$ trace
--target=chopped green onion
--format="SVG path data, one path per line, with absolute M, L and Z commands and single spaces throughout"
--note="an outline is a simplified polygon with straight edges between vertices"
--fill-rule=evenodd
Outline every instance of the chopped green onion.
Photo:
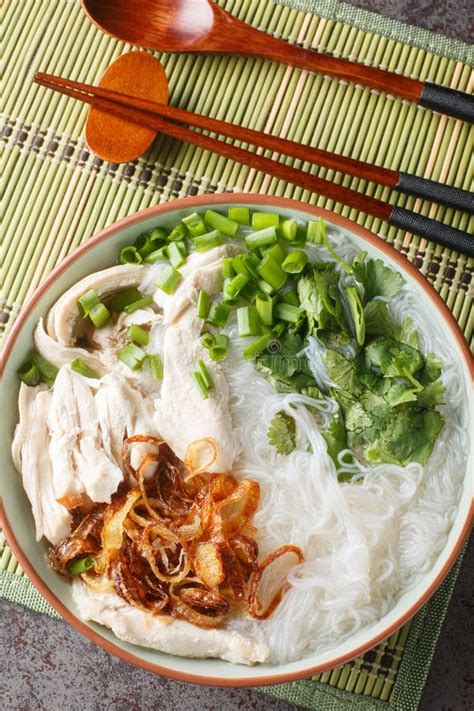
M 260 320 L 264 325 L 271 326 L 273 323 L 273 302 L 271 298 L 267 295 L 260 295 L 262 296 L 257 296 L 255 304 Z
M 220 361 L 224 359 L 227 355 L 230 341 L 228 337 L 223 334 L 219 334 L 215 337 L 213 345 L 209 349 L 209 356 L 212 360 L 216 361 Z
M 202 397 L 204 400 L 208 399 L 209 395 L 208 388 L 207 388 L 201 373 L 198 371 L 194 371 L 193 376 L 200 392 Z
M 219 328 L 223 328 L 226 324 L 228 320 L 230 313 L 230 309 L 227 305 L 218 302 L 214 302 L 211 306 L 207 319 L 207 322 Z
M 243 350 L 243 354 L 246 359 L 254 358 L 266 349 L 272 339 L 272 334 L 264 334 L 252 342 Z
M 232 258 L 225 258 L 223 259 L 222 260 L 222 274 L 224 279 L 227 278 L 233 278 L 234 275 L 233 260 Z
M 89 556 L 84 556 L 86 557 L 78 558 L 71 563 L 69 567 L 69 572 L 73 575 L 77 575 L 81 574 L 94 567 L 94 562 L 93 558 Z
M 292 241 L 296 239 L 297 235 L 298 228 L 298 224 L 295 220 L 289 219 L 285 219 L 282 223 L 280 227 L 280 233 L 283 238 Z
M 275 227 L 275 228 L 279 226 L 279 215 L 274 213 L 268 213 L 254 212 L 252 216 L 252 228 L 257 231 L 258 230 L 262 230 L 268 227 Z
M 155 283 L 156 286 L 167 294 L 172 295 L 175 291 L 182 279 L 180 272 L 174 269 L 170 264 L 163 269 Z
M 39 370 L 35 364 L 31 360 L 24 363 L 17 371 L 17 375 L 20 380 L 28 386 L 30 387 L 38 385 L 40 382 L 40 374 Z
M 138 236 L 133 245 L 138 251 L 142 258 L 146 257 L 157 249 L 157 246 L 162 245 L 166 242 L 166 232 L 162 227 L 157 227 L 150 233 L 144 233 Z
M 186 240 L 180 240 L 182 241 L 178 241 L 175 243 L 179 248 L 184 256 L 186 257 L 189 255 L 189 251 L 188 246 Z
M 259 280 L 258 283 L 258 288 L 265 294 L 270 295 L 274 292 L 274 288 L 264 280 Z
M 167 249 L 165 245 L 157 250 L 153 251 L 144 258 L 144 262 L 148 264 L 153 264 L 160 260 L 166 260 L 167 256 Z
M 255 306 L 248 306 L 237 309 L 238 332 L 240 337 L 254 336 L 260 334 L 260 323 L 258 311 Z
M 143 328 L 136 324 L 132 324 L 129 328 L 127 333 L 127 337 L 134 343 L 139 346 L 143 347 L 148 345 L 149 339 L 149 332 Z
M 133 343 L 129 343 L 122 349 L 118 355 L 118 359 L 124 363 L 131 369 L 135 371 L 140 369 L 147 355 L 143 349 Z
M 245 239 L 248 250 L 256 249 L 275 244 L 278 238 L 277 237 L 276 229 L 273 225 L 260 230 L 250 233 Z
M 205 384 L 207 389 L 210 390 L 214 388 L 214 384 L 207 368 L 203 360 L 198 358 L 197 364 L 197 368 L 200 373 Z
M 171 265 L 176 269 L 186 262 L 186 258 L 182 252 L 177 242 L 170 242 L 166 248 L 166 253 Z
M 243 274 L 237 274 L 230 282 L 228 285 L 228 293 L 231 298 L 236 298 L 249 281 L 249 278 Z
M 296 292 L 294 288 L 284 292 L 280 296 L 280 300 L 285 303 L 298 307 L 301 306 Z
M 225 278 L 223 283 L 223 287 L 222 294 L 224 303 L 228 303 L 232 304 L 236 302 L 237 298 L 229 292 L 229 287 L 232 281 L 232 278 Z
M 259 293 L 258 285 L 253 282 L 249 282 L 242 288 L 240 292 L 240 296 L 251 303 L 255 302 L 256 297 Z
M 180 241 L 185 238 L 188 233 L 186 225 L 182 223 L 175 226 L 168 236 L 168 242 L 176 241 Z
M 201 216 L 197 213 L 192 213 L 181 220 L 186 226 L 193 237 L 205 234 L 207 230 L 203 220 Z
M 88 316 L 91 309 L 95 306 L 100 303 L 100 299 L 98 293 L 93 289 L 91 289 L 86 292 L 78 299 L 77 303 L 80 314 L 84 317 Z
M 218 230 L 214 230 L 208 233 L 195 237 L 193 240 L 197 251 L 205 251 L 214 247 L 219 246 L 223 243 L 223 238 L 221 234 Z
M 217 230 L 223 234 L 230 237 L 235 237 L 239 228 L 239 223 L 213 210 L 207 210 L 204 217 L 204 221 L 207 226 L 213 230 Z
M 130 314 L 142 308 L 145 308 L 153 303 L 153 295 L 147 295 L 131 303 L 124 307 L 124 311 L 128 314 Z
M 287 328 L 287 323 L 280 321 L 272 328 L 272 334 L 277 338 L 283 334 Z
M 58 372 L 58 368 L 50 362 L 39 353 L 34 350 L 29 360 L 36 366 L 40 374 L 41 380 L 49 385 L 53 385 Z
M 259 275 L 257 271 L 255 266 L 251 260 L 250 255 L 244 255 L 240 254 L 235 256 L 232 260 L 232 265 L 235 272 L 238 273 L 243 274 L 249 278 L 257 280 L 259 279 Z
M 76 358 L 70 364 L 72 370 L 86 377 L 91 378 L 98 379 L 101 377 L 97 373 L 86 364 L 82 359 Z
M 274 306 L 274 315 L 276 319 L 284 321 L 290 323 L 297 323 L 301 315 L 301 312 L 299 308 L 290 304 L 284 303 L 279 303 Z
M 208 315 L 210 307 L 210 302 L 208 293 L 204 290 L 200 290 L 198 295 L 197 308 L 197 317 L 202 319 L 206 319 Z
M 229 219 L 244 225 L 250 225 L 250 211 L 248 207 L 230 207 L 228 210 L 228 215 Z
M 159 243 L 163 243 L 167 241 L 167 232 L 164 227 L 158 226 L 150 232 L 149 239 L 155 244 Z
M 143 260 L 141 255 L 135 247 L 131 245 L 126 245 L 128 246 L 123 247 L 120 253 L 119 260 L 120 264 L 140 264 Z
M 277 263 L 281 265 L 285 258 L 285 253 L 282 248 L 280 244 L 277 243 L 268 249 L 264 250 L 262 256 L 271 256 Z
M 201 344 L 202 344 L 204 348 L 209 349 L 213 347 L 215 343 L 215 337 L 209 332 L 203 332 L 200 338 Z
M 323 239 L 323 235 L 325 232 L 325 224 L 321 217 L 318 221 L 309 221 L 307 225 L 307 229 L 306 233 L 308 242 L 313 243 L 317 245 L 322 245 L 324 240 Z
M 154 380 L 162 380 L 163 376 L 163 364 L 161 359 L 158 354 L 149 354 L 147 357 L 147 361 L 150 367 L 151 373 Z
M 264 281 L 268 283 L 273 289 L 279 289 L 286 283 L 287 275 L 280 266 L 271 256 L 267 255 L 262 261 L 257 268 L 257 270 Z
M 288 253 L 282 264 L 282 268 L 285 272 L 290 273 L 301 273 L 306 265 L 308 261 L 308 255 L 303 251 L 299 250 L 295 250 Z
M 92 307 L 92 308 L 89 312 L 89 317 L 95 326 L 95 327 L 99 329 L 105 326 L 111 318 L 111 314 L 104 304 L 100 303 Z
M 123 311 L 125 307 L 134 302 L 141 299 L 141 295 L 137 288 L 131 288 L 121 292 L 114 297 L 110 300 L 109 305 L 110 310 L 117 313 Z

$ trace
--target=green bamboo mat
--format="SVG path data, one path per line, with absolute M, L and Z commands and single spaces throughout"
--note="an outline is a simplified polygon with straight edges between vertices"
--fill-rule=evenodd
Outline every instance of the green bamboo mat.
M 2 153 L 3 192 L 0 333 L 7 333 L 22 303 L 61 259 L 107 224 L 143 208 L 188 195 L 232 191 L 247 191 L 290 197 L 335 210 L 379 234 L 407 256 L 433 284 L 452 311 L 468 340 L 472 338 L 471 295 L 472 260 L 403 232 L 346 207 L 207 152 L 160 136 L 145 156 L 124 166 L 98 160 L 86 147 L 82 133 L 87 108 L 30 83 L 37 69 L 95 84 L 109 63 L 132 47 L 102 34 L 84 17 L 76 0 L 7 0 L 2 7 L 3 50 Z M 170 103 L 187 109 L 396 169 L 443 181 L 467 189 L 472 188 L 472 128 L 463 123 L 372 91 L 263 60 L 240 57 L 218 57 L 157 54 L 165 66 L 170 86 Z M 220 0 L 221 5 L 247 22 L 294 43 L 461 89 L 472 90 L 473 50 L 468 45 L 399 23 L 334 0 L 286 0 L 275 5 L 266 0 Z M 403 629 L 357 660 L 307 681 L 267 689 L 269 693 L 315 709 L 341 709 L 349 702 L 370 709 L 416 709 L 459 566 L 459 561 L 435 597 Z M 285 162 L 375 196 L 421 212 L 465 230 L 470 227 L 467 215 L 396 193 L 379 186 L 290 159 Z M 4 540 L 0 536 L 0 596 L 47 614 L 56 615 L 25 577 Z

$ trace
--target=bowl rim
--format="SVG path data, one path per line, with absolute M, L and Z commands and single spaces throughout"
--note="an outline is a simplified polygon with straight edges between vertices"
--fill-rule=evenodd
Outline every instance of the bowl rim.
M 182 209 L 233 203 L 247 203 L 287 210 L 304 212 L 332 223 L 355 234 L 395 261 L 400 269 L 414 279 L 441 315 L 452 333 L 472 381 L 474 382 L 474 364 L 468 345 L 460 328 L 448 307 L 426 278 L 397 250 L 378 236 L 348 218 L 336 214 L 331 211 L 293 199 L 248 193 L 221 193 L 182 198 L 151 207 L 123 218 L 106 227 L 77 248 L 56 266 L 43 283 L 38 286 L 21 310 L 6 340 L 0 359 L 0 375 L 2 375 L 16 340 L 31 311 L 56 279 L 60 276 L 80 257 L 115 234 L 144 220 Z M 427 601 L 439 587 L 453 565 L 459 554 L 472 526 L 474 515 L 474 507 L 472 501 L 463 526 L 445 563 L 432 583 L 416 601 L 388 627 L 354 649 L 325 662 L 309 666 L 305 669 L 268 676 L 264 675 L 250 678 L 212 677 L 173 669 L 146 660 L 121 648 L 95 631 L 72 613 L 40 578 L 19 545 L 0 499 L 0 525 L 13 552 L 30 580 L 51 606 L 70 624 L 90 641 L 123 660 L 147 671 L 180 681 L 222 687 L 244 687 L 281 684 L 307 678 L 345 663 L 364 653 L 392 634 L 407 622 Z

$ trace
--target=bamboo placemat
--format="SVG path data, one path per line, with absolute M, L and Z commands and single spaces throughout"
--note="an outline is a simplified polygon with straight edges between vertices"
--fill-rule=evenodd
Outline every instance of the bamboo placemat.
M 84 17 L 76 0 L 7 0 L 2 9 L 4 63 L 1 137 L 3 144 L 2 294 L 0 325 L 2 334 L 10 327 L 22 303 L 63 257 L 107 224 L 143 208 L 180 197 L 202 193 L 245 191 L 287 196 L 336 211 L 378 233 L 408 257 L 434 285 L 449 306 L 468 339 L 472 337 L 471 299 L 470 289 L 473 261 L 306 191 L 198 149 L 159 136 L 146 156 L 125 165 L 105 163 L 91 154 L 82 138 L 86 107 L 31 84 L 37 69 L 94 84 L 111 61 L 133 47 L 102 34 Z M 172 55 L 158 54 L 168 74 L 171 104 L 399 170 L 408 171 L 468 189 L 472 188 L 472 128 L 464 123 L 369 90 L 273 63 L 251 58 Z M 286 0 L 275 5 L 266 0 L 220 0 L 221 5 L 247 22 L 296 43 L 463 90 L 472 90 L 473 51 L 470 46 L 331 0 Z M 459 561 L 437 594 L 410 623 L 380 646 L 351 663 L 307 681 L 268 689 L 269 693 L 318 710 L 339 709 L 348 702 L 368 708 L 414 709 L 419 699 L 459 566 Z M 465 229 L 473 228 L 465 214 L 402 195 L 367 182 L 287 159 L 287 163 Z M 0 596 L 56 616 L 25 577 L 4 540 L 0 537 Z

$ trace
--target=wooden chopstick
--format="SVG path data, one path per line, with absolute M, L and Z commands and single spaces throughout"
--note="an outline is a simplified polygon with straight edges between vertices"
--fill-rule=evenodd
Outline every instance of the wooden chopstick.
M 282 154 L 383 185 L 445 204 L 461 210 L 474 211 L 474 196 L 467 191 L 409 174 L 374 165 L 363 161 L 346 157 L 323 150 L 226 122 L 136 97 L 129 96 L 112 90 L 92 86 L 70 80 L 37 72 L 36 79 L 38 83 L 49 82 L 59 86 L 72 88 L 89 95 L 106 99 L 167 119 L 225 136 L 269 150 L 275 153 Z
M 420 235 L 439 243 L 474 256 L 474 242 L 469 234 L 422 216 L 337 184 L 271 159 L 169 121 L 146 109 L 136 107 L 135 101 L 142 101 L 118 93 L 119 100 L 110 98 L 109 90 L 100 89 L 100 97 L 96 92 L 96 87 L 69 81 L 58 77 L 52 77 L 43 74 L 35 77 L 35 81 L 41 85 L 87 103 L 96 108 L 115 115 L 124 119 L 216 153 L 228 159 L 242 163 L 286 181 L 290 182 L 388 222 L 392 225 Z

